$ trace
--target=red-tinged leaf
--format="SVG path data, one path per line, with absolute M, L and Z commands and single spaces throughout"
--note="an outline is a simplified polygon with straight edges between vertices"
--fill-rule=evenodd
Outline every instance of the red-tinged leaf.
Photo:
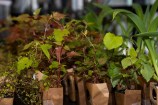
M 74 51 L 69 52 L 67 53 L 67 57 L 71 58 L 72 57 L 76 56 L 80 56 L 80 54 Z
M 54 19 L 59 21 L 60 20 L 64 18 L 65 18 L 66 15 L 56 12 L 53 12 L 53 17 Z
M 60 60 L 62 55 L 65 54 L 65 50 L 61 47 L 57 47 L 55 50 L 56 57 L 58 61 Z
M 51 28 L 61 28 L 61 24 L 57 22 L 54 22 L 54 21 L 50 24 Z
M 6 38 L 7 42 L 11 43 L 15 41 L 20 38 L 21 35 L 19 33 L 19 28 L 15 27 L 11 28 L 10 32 L 12 33 Z

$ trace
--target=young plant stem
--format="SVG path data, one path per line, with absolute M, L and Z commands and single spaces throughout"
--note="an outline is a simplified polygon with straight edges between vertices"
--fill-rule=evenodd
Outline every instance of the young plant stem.
M 61 69 L 61 59 L 62 53 L 63 45 L 62 45 L 59 55 L 60 55 L 58 60 L 59 66 L 57 74 L 58 76 L 58 80 L 57 87 L 59 87 L 61 83 L 61 75 L 60 77 Z

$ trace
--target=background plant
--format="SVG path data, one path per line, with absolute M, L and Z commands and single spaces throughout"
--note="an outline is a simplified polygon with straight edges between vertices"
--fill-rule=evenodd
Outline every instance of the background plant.
M 96 31 L 101 33 L 104 34 L 109 31 L 115 29 L 111 27 L 115 27 L 114 26 L 111 20 L 113 11 L 114 10 L 107 5 L 98 4 L 94 3 L 94 4 L 91 5 L 93 6 L 89 6 L 86 8 L 87 12 L 86 10 L 87 14 L 86 14 L 83 19 L 87 22 L 88 28 L 91 31 Z
M 106 82 L 106 76 L 105 78 L 106 72 L 106 66 L 104 65 L 106 62 L 105 60 L 107 56 L 106 55 L 105 53 L 101 53 L 104 51 L 104 47 L 102 41 L 102 36 L 97 32 L 92 32 L 86 29 L 87 30 L 83 30 L 81 34 L 84 41 L 82 42 L 85 42 L 85 45 L 80 48 L 82 48 L 82 52 L 80 52 L 82 59 L 78 60 L 76 60 L 74 66 L 75 64 L 75 71 L 80 78 L 82 78 L 86 79 L 86 81 L 94 83 L 101 83 Z
M 117 85 L 123 85 L 130 89 L 130 85 L 133 84 L 138 83 L 137 76 L 139 74 L 137 74 L 139 67 L 137 66 L 139 63 L 137 57 L 137 53 L 133 47 L 128 47 L 126 43 L 125 38 L 124 38 L 121 36 L 110 33 L 107 33 L 104 37 L 103 43 L 104 43 L 106 49 L 105 52 L 108 56 L 106 60 L 107 60 L 106 64 L 107 64 L 108 71 L 107 73 L 109 77 L 113 87 L 115 87 Z
M 138 5 L 137 5 L 134 7 L 136 11 L 137 14 L 134 13 L 126 10 L 119 9 L 114 11 L 113 16 L 115 18 L 117 14 L 124 13 L 125 16 L 130 19 L 133 24 L 133 25 L 137 31 L 133 36 L 128 36 L 131 37 L 137 37 L 136 46 L 137 44 L 137 51 L 139 55 L 138 56 L 141 61 L 142 67 L 141 65 L 141 70 L 140 72 L 147 82 L 152 78 L 153 78 L 156 80 L 158 80 L 157 77 L 158 74 L 157 59 L 156 43 L 157 39 L 157 16 L 155 16 L 158 5 L 158 1 L 155 1 L 154 5 L 151 8 L 148 6 L 145 13 L 143 15 L 143 12 L 140 6 Z M 149 52 L 150 53 L 146 53 L 145 48 L 146 50 L 146 47 Z M 144 54 L 144 56 L 140 55 L 143 54 Z M 145 60 L 149 59 L 148 60 L 148 61 Z
M 16 72 L 16 67 L 14 61 L 15 63 L 16 57 L 16 56 L 11 53 L 10 49 L 8 49 L 8 46 L 4 44 L 0 45 L 0 50 L 1 48 L 0 53 L 0 97 L 2 98 L 6 98 L 10 97 L 12 98 L 14 97 L 14 93 L 17 82 L 17 78 L 18 74 Z

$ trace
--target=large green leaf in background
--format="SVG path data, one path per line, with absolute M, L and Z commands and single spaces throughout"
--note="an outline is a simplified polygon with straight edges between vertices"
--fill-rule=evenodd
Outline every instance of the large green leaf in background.
M 20 74 L 22 69 L 23 71 L 25 68 L 29 68 L 32 64 L 34 62 L 27 57 L 22 57 L 17 63 L 17 73 Z
M 122 36 L 116 36 L 115 34 L 111 33 L 106 33 L 106 35 L 105 35 L 103 40 L 105 47 L 109 50 L 114 49 L 119 47 L 123 44 L 123 40 Z
M 42 50 L 47 57 L 49 60 L 50 58 L 50 54 L 48 50 L 53 46 L 49 44 L 44 44 L 40 46 Z
M 113 14 L 113 20 L 118 14 L 122 13 L 130 19 L 131 19 L 133 23 L 134 23 L 136 27 L 139 31 L 140 32 L 146 32 L 146 29 L 145 24 L 142 19 L 135 14 L 127 10 L 122 9 L 118 9 L 114 11 Z

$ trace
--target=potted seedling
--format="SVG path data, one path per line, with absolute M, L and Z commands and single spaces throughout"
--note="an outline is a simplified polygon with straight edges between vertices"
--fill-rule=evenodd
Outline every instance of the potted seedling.
M 70 22 L 66 23 L 65 28 L 69 31 L 69 35 L 67 36 L 65 36 L 64 40 L 65 48 L 69 51 L 66 54 L 66 58 L 67 58 L 66 62 L 64 61 L 67 68 L 72 68 L 67 70 L 68 72 L 67 76 L 65 77 L 69 79 L 68 82 L 69 87 L 68 91 L 69 97 L 71 101 L 80 101 L 78 102 L 82 105 L 85 104 L 86 98 L 85 99 L 85 95 L 83 81 L 78 81 L 79 75 L 73 70 L 75 67 L 75 62 L 79 61 L 84 58 L 82 56 L 82 51 L 84 50 L 84 46 L 86 46 L 87 42 L 84 36 L 83 35 L 83 31 L 84 33 L 87 27 L 84 21 L 80 20 L 71 20 Z M 77 91 L 79 92 L 76 92 L 75 87 L 75 80 L 77 85 Z M 77 99 L 79 100 L 76 100 Z
M 104 37 L 104 44 L 108 54 L 108 63 L 107 61 L 108 69 L 108 75 L 112 84 L 113 87 L 117 87 L 115 95 L 117 105 L 126 105 L 135 103 L 140 104 L 141 104 L 141 90 L 132 90 L 130 89 L 135 89 L 135 85 L 138 81 L 137 80 L 137 73 L 139 68 L 138 64 L 137 54 L 134 48 L 133 47 L 129 48 L 124 44 L 125 42 L 125 41 L 122 36 L 116 36 L 116 35 L 111 33 L 107 33 Z M 120 93 L 121 92 L 123 93 Z
M 96 35 L 99 39 L 100 35 L 103 34 L 104 34 L 108 31 L 114 30 L 116 28 L 114 27 L 118 27 L 115 24 L 115 22 L 109 21 L 111 19 L 113 11 L 113 9 L 106 5 L 100 4 L 93 4 L 93 7 L 92 8 L 88 7 L 87 6 L 87 11 L 88 11 L 86 15 L 85 14 L 84 18 L 87 23 L 87 27 L 88 31 L 90 31 L 91 34 L 92 32 L 95 36 L 96 33 L 97 32 L 101 33 L 98 35 Z M 109 104 L 113 104 L 115 102 L 113 101 L 112 101 L 114 96 L 113 93 L 112 86 L 109 82 L 108 84 L 109 90 L 110 95 L 109 93 Z M 93 10 L 94 9 L 96 10 Z
M 69 46 L 71 41 L 70 39 L 74 37 L 71 37 L 72 32 L 71 31 L 74 27 L 71 29 L 69 25 L 71 24 L 68 24 L 65 25 L 60 22 L 65 16 L 65 15 L 58 13 L 54 13 L 50 15 L 45 16 L 41 16 L 36 14 L 36 13 L 40 11 L 36 11 L 34 16 L 33 17 L 27 16 L 23 16 L 28 19 L 28 20 L 23 23 L 29 23 L 28 25 L 30 26 L 30 31 L 28 28 L 28 31 L 32 36 L 24 40 L 25 42 L 23 49 L 21 51 L 17 64 L 17 72 L 20 74 L 26 70 L 31 70 L 31 74 L 35 74 L 36 79 L 40 82 L 40 88 L 43 93 L 43 104 L 46 105 L 48 104 L 61 105 L 63 104 L 63 88 L 62 83 L 63 79 L 66 74 L 67 64 L 67 60 L 74 56 L 78 56 L 78 54 L 71 50 Z M 30 22 L 34 21 L 31 24 Z
M 27 91 L 28 90 L 36 89 L 36 90 L 40 89 L 43 94 L 43 104 L 48 104 L 50 103 L 56 105 L 63 104 L 63 90 L 61 82 L 63 77 L 66 73 L 65 65 L 63 63 L 63 54 L 65 57 L 66 53 L 67 47 L 64 46 L 64 37 L 68 35 L 69 31 L 63 27 L 65 26 L 60 23 L 60 20 L 64 18 L 65 15 L 61 14 L 55 12 L 50 15 L 44 15 L 46 16 L 39 15 L 40 11 L 40 9 L 39 9 L 35 11 L 33 16 L 32 16 L 25 14 L 21 15 L 13 19 L 18 22 L 17 26 L 18 30 L 18 36 L 17 36 L 20 40 L 22 44 L 21 49 L 19 49 L 19 55 L 17 63 L 17 72 L 20 76 L 21 82 L 19 80 L 19 83 L 25 81 L 25 82 L 19 85 L 18 84 L 20 90 L 21 86 Z M 59 95 L 59 101 L 57 102 L 52 95 L 56 95 L 58 97 Z M 55 92 L 58 94 L 54 94 L 54 88 L 55 89 L 62 91 L 60 93 L 56 91 Z M 40 104 L 39 100 L 32 101 L 36 104 Z M 19 32 L 24 34 L 23 36 L 19 36 Z M 31 95 L 35 96 L 33 92 Z M 27 82 L 28 84 L 28 88 L 24 88 L 27 87 Z M 53 92 L 53 94 L 49 94 Z M 40 88 L 39 86 L 40 83 Z M 35 98 L 36 99 L 39 97 Z
M 142 10 L 141 10 L 140 6 L 135 6 L 136 10 L 136 13 L 131 12 L 126 10 L 121 9 L 114 11 L 114 15 L 113 13 L 114 19 L 119 14 L 123 13 L 130 21 L 133 25 L 135 27 L 136 31 L 133 36 L 128 36 L 131 37 L 136 37 L 137 39 L 136 43 L 137 47 L 137 51 L 139 55 L 138 56 L 141 60 L 141 68 L 140 73 L 141 73 L 143 78 L 148 82 L 152 79 L 156 80 L 157 81 L 158 74 L 157 59 L 157 43 L 156 45 L 157 39 L 157 16 L 155 16 L 158 5 L 158 1 L 155 1 L 155 2 L 151 8 L 148 6 L 145 13 L 143 14 Z M 145 56 L 144 58 L 142 55 L 142 54 Z M 145 59 L 148 58 L 147 60 Z M 155 101 L 154 103 L 156 103 Z
M 76 64 L 76 68 L 75 70 L 82 79 L 83 77 L 86 82 L 86 86 L 88 90 L 90 98 L 89 96 L 89 103 L 91 103 L 93 105 L 97 104 L 98 105 L 106 105 L 108 104 L 109 94 L 108 88 L 106 82 L 107 81 L 106 74 L 106 65 L 105 67 L 106 60 L 105 60 L 107 56 L 105 53 L 101 53 L 104 51 L 104 47 L 102 43 L 100 43 L 102 40 L 101 35 L 98 35 L 100 34 L 96 32 L 95 34 L 87 31 L 83 32 L 83 34 L 85 38 L 87 43 L 84 47 L 82 54 L 82 58 L 83 57 L 80 61 L 76 61 L 75 64 Z
M 15 61 L 15 56 L 13 56 L 9 51 L 5 51 L 7 50 L 3 47 L 3 48 L 0 52 L 1 53 L 0 62 L 1 62 L 0 65 L 0 104 L 3 105 L 13 105 L 14 95 L 15 90 L 17 81 L 17 76 L 18 76 L 16 72 L 15 65 L 13 62 Z
M 14 62 L 16 63 L 16 72 L 14 72 L 18 74 L 18 80 L 16 85 L 17 85 L 15 90 L 16 94 L 20 100 L 21 99 L 25 104 L 33 104 L 40 105 L 41 103 L 41 101 L 39 95 L 39 85 L 38 81 L 33 78 L 33 77 L 35 73 L 35 68 L 37 68 L 38 64 L 38 60 L 35 59 L 35 54 L 32 49 L 34 48 L 36 47 L 32 46 L 30 45 L 32 44 L 27 45 L 27 44 L 32 42 L 33 44 L 33 40 L 38 39 L 41 35 L 42 30 L 44 26 L 44 23 L 47 18 L 47 16 L 43 16 L 42 19 L 43 19 L 42 23 L 41 21 L 39 22 L 40 19 L 38 19 L 39 17 L 39 13 L 40 9 L 36 10 L 38 11 L 35 11 L 33 16 L 27 15 L 29 14 L 23 14 L 17 17 L 15 17 L 13 18 L 13 22 L 15 22 L 14 26 L 10 28 L 10 34 L 6 39 L 6 41 L 13 54 L 16 54 L 17 58 Z M 37 32 L 39 36 L 35 36 L 37 35 Z M 28 48 L 31 47 L 33 48 L 31 49 Z M 37 27 L 38 26 L 40 27 Z

